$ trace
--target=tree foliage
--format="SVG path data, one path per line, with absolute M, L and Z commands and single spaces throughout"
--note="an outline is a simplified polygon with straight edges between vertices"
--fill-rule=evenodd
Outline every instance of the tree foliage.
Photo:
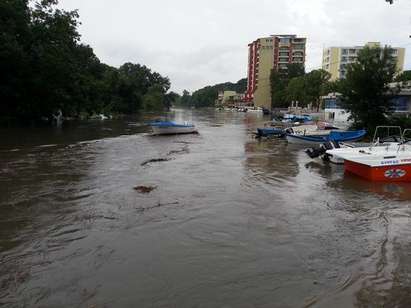
M 304 73 L 304 67 L 300 64 L 289 64 L 287 70 L 281 71 L 273 70 L 270 77 L 271 86 L 272 102 L 272 107 L 288 107 L 291 101 L 298 101 L 301 107 L 311 103 L 318 108 L 320 103 L 320 97 L 325 94 L 329 87 L 329 80 L 331 76 L 327 71 L 321 69 L 319 70 L 314 70 L 308 73 Z
M 275 108 L 288 107 L 289 103 L 287 91 L 288 84 L 293 78 L 297 78 L 305 74 L 305 70 L 304 65 L 295 63 L 287 65 L 287 69 L 279 70 L 272 70 L 270 76 L 271 93 L 272 105 Z
M 229 82 L 217 84 L 213 86 L 207 86 L 195 91 L 191 94 L 186 90 L 183 91 L 183 94 L 180 100 L 180 105 L 186 107 L 190 107 L 192 106 L 197 108 L 214 106 L 216 100 L 220 91 L 235 91 L 238 93 L 244 93 L 247 88 L 247 79 L 243 78 L 236 83 Z
M 357 126 L 362 127 L 366 127 L 371 131 L 378 125 L 386 123 L 387 117 L 392 112 L 392 102 L 387 94 L 390 90 L 388 84 L 393 81 L 396 71 L 396 63 L 392 55 L 393 49 L 386 47 L 382 49 L 378 47 L 366 47 L 359 52 L 357 63 L 348 64 L 346 80 L 341 81 L 342 106 L 349 111 Z
M 48 117 L 59 109 L 67 116 L 75 116 L 82 112 L 90 113 L 110 112 L 133 113 L 144 107 L 143 98 L 153 87 L 162 93 L 156 104 L 160 106 L 168 101 L 164 97 L 170 87 L 170 80 L 144 66 L 130 63 L 123 64 L 119 69 L 101 63 L 90 46 L 80 43 L 80 35 L 78 31 L 78 12 L 57 9 L 57 0 L 1 0 L 0 7 L 0 96 L 2 112 L 0 118 L 5 119 L 17 119 L 25 121 L 37 120 L 41 117 Z M 151 100 L 149 106 L 155 103 Z
M 396 83 L 397 82 L 400 82 L 411 81 L 411 70 L 406 70 L 408 71 L 404 71 L 395 78 Z

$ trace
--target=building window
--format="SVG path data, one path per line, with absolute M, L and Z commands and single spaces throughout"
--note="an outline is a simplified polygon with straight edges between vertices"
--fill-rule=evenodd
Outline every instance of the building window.
M 300 38 L 297 38 L 293 39 L 293 42 L 296 43 L 300 43 L 304 42 L 304 39 Z
M 285 44 L 289 44 L 290 43 L 290 39 L 288 38 L 280 38 L 280 43 Z
M 293 45 L 293 48 L 296 49 L 304 49 L 305 47 L 305 45 L 303 44 L 297 44 Z
M 391 100 L 392 104 L 393 103 L 395 113 L 396 112 L 405 112 L 409 110 L 409 102 L 408 97 L 404 97 L 398 97 Z
M 324 105 L 326 109 L 341 109 L 341 107 L 339 105 L 339 99 L 333 98 L 328 98 L 324 100 Z
M 342 49 L 342 53 L 343 55 L 347 55 L 348 54 L 348 50 L 346 49 Z

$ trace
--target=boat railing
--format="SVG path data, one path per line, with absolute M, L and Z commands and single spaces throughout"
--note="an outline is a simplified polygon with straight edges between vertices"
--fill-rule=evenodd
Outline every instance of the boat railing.
M 389 138 L 393 138 L 393 140 L 397 142 L 401 142 L 403 138 L 403 134 L 402 129 L 400 126 L 377 126 L 375 130 L 373 140 L 370 147 L 371 148 L 378 145 L 381 142 L 383 142 Z M 382 139 L 380 137 L 378 134 L 379 132 L 384 130 L 385 128 L 388 132 L 387 136 Z M 397 134 L 390 134 L 390 131 L 394 131 L 392 130 L 397 130 Z M 400 140 L 396 140 L 398 136 Z
M 407 133 L 411 133 L 411 129 L 406 129 L 403 131 L 402 138 L 404 141 L 406 140 L 409 141 L 411 140 L 411 138 L 409 138 L 407 139 L 406 135 Z
M 400 144 L 399 145 L 399 146 L 404 145 L 410 142 L 411 140 L 411 138 L 407 138 L 406 134 L 411 132 L 411 129 L 405 129 L 403 132 L 401 139 L 402 139 Z M 403 147 L 403 150 L 405 150 L 405 147 Z

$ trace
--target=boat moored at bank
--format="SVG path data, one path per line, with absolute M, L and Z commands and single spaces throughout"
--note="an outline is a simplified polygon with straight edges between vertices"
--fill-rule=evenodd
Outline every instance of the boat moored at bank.
M 301 134 L 293 132 L 295 131 L 285 133 L 288 142 L 293 144 L 308 145 L 319 145 L 319 144 L 331 141 L 343 142 L 356 141 L 362 139 L 366 134 L 366 130 L 348 131 L 336 131 L 319 131 Z
M 411 139 L 409 140 L 405 139 L 405 134 L 411 132 L 411 130 L 407 129 L 402 136 L 401 140 L 398 142 L 391 142 L 383 144 L 383 146 L 375 146 L 351 148 L 344 148 L 328 150 L 326 153 L 331 155 L 334 157 L 344 160 L 344 167 L 345 171 L 356 175 L 371 181 L 400 182 L 411 182 Z

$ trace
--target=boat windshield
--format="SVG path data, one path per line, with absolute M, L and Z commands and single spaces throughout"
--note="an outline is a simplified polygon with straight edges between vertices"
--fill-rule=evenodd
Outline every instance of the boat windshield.
M 403 137 L 403 135 L 402 130 L 400 126 L 377 126 L 375 131 L 373 140 L 373 144 L 375 144 L 387 142 L 401 142 Z
M 411 129 L 405 129 L 403 132 L 402 139 L 403 143 L 411 143 Z

